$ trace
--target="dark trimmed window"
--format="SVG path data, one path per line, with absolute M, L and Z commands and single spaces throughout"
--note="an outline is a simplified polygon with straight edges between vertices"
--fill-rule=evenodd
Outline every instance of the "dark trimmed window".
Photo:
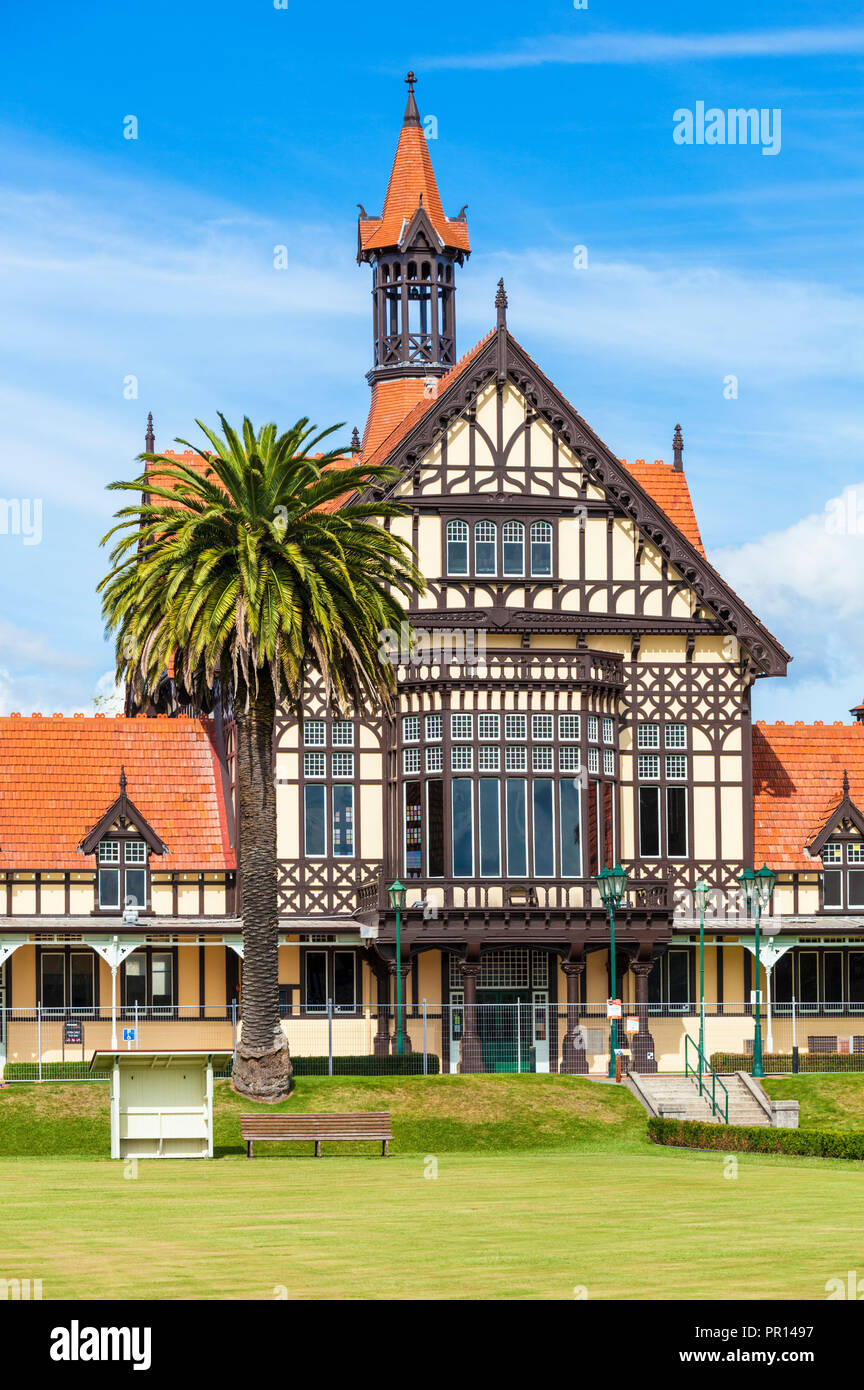
M 156 946 L 147 946 L 138 949 L 128 956 L 122 967 L 123 973 L 122 997 L 125 1008 L 167 1008 L 176 1005 L 176 984 L 177 964 L 175 951 L 161 949 Z
M 121 913 L 127 905 L 134 904 L 142 912 L 148 910 L 150 901 L 149 884 L 149 853 L 147 844 L 143 839 L 108 836 L 100 841 L 97 850 L 97 911 L 108 913 Z
M 332 1000 L 334 1014 L 356 1013 L 361 1003 L 361 979 L 356 950 L 318 947 L 310 947 L 301 949 L 301 1000 L 304 1013 L 327 1014 L 328 1000 Z
M 864 910 L 864 839 L 847 835 L 837 835 L 827 842 L 822 850 L 822 909 L 832 911 L 853 911 Z

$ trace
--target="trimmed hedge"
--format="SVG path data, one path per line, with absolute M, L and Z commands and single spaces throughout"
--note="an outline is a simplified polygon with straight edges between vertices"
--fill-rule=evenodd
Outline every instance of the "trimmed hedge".
M 422 1052 L 382 1056 L 333 1056 L 333 1076 L 369 1076 L 420 1075 L 424 1073 Z M 78 1062 L 42 1063 L 42 1081 L 71 1080 L 107 1080 L 110 1075 L 110 1067 L 95 1073 L 89 1072 L 89 1064 Z M 291 1057 L 293 1076 L 328 1076 L 328 1056 Z M 37 1063 L 7 1063 L 3 1079 L 10 1082 L 38 1081 Z M 427 1072 L 430 1076 L 440 1074 L 439 1056 L 427 1054 Z M 231 1067 L 230 1062 L 227 1070 L 230 1075 Z
M 424 1071 L 423 1052 L 380 1056 L 361 1055 L 357 1056 L 333 1056 L 333 1076 L 365 1076 L 422 1075 Z M 328 1056 L 301 1057 L 291 1056 L 293 1074 L 297 1076 L 328 1076 Z M 441 1069 L 438 1056 L 427 1053 L 426 1068 L 428 1075 L 437 1075 Z
M 796 1130 L 770 1127 L 728 1126 L 695 1121 L 682 1121 L 652 1117 L 648 1121 L 648 1136 L 655 1144 L 725 1152 L 779 1153 L 864 1161 L 864 1131 Z
M 864 1053 L 812 1053 L 800 1051 L 799 1056 L 799 1073 L 864 1072 Z M 717 1052 L 710 1055 L 710 1064 L 720 1075 L 741 1070 L 749 1072 L 753 1064 L 753 1054 Z M 763 1053 L 763 1068 L 766 1073 L 792 1074 L 792 1053 Z

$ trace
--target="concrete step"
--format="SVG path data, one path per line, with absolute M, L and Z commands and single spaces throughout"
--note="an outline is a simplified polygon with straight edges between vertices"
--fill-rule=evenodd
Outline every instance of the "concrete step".
M 709 1097 L 699 1093 L 697 1084 L 691 1077 L 680 1075 L 637 1075 L 636 1079 L 657 1110 L 660 1106 L 673 1105 L 684 1109 L 686 1119 L 720 1123 L 712 1110 Z M 744 1082 L 735 1075 L 722 1078 L 728 1097 L 728 1123 L 733 1124 L 762 1127 L 770 1124 L 769 1118 Z M 723 1093 L 718 1085 L 716 1092 L 717 1103 L 723 1105 Z

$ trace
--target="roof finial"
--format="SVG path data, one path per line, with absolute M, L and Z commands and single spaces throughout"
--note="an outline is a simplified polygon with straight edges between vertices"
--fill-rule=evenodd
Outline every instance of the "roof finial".
M 497 292 L 495 299 L 495 306 L 497 310 L 497 321 L 499 327 L 506 327 L 506 312 L 508 305 L 508 298 L 504 286 L 503 277 L 499 279 Z
M 358 454 L 361 450 L 361 441 L 358 429 L 355 425 L 353 429 L 351 440 L 351 449 L 353 454 Z
M 121 793 L 125 795 L 127 784 L 127 780 L 125 772 L 125 766 L 121 765 L 121 772 L 119 784 Z
M 148 413 L 147 426 L 145 437 L 145 452 L 151 453 L 155 452 L 155 437 L 153 427 L 153 419 L 152 412 Z
M 417 80 L 413 71 L 409 71 L 404 81 L 408 84 L 408 98 L 402 125 L 421 125 L 419 113 L 414 95 L 414 86 Z
M 848 795 L 849 791 L 849 787 L 848 770 L 844 769 L 843 782 L 843 789 L 844 795 Z
M 683 438 L 680 424 L 676 424 L 673 436 L 673 466 L 676 471 L 683 471 Z

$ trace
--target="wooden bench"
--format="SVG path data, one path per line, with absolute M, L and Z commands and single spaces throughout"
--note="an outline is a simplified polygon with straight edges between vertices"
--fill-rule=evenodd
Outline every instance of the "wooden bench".
M 389 1143 L 392 1138 L 390 1112 L 355 1112 L 353 1113 L 241 1114 L 241 1135 L 247 1146 L 247 1157 L 254 1158 L 254 1141 L 281 1142 L 315 1142 L 315 1157 L 322 1157 L 321 1147 L 324 1140 L 342 1142 L 373 1141 L 382 1143 L 382 1156 L 389 1157 Z

